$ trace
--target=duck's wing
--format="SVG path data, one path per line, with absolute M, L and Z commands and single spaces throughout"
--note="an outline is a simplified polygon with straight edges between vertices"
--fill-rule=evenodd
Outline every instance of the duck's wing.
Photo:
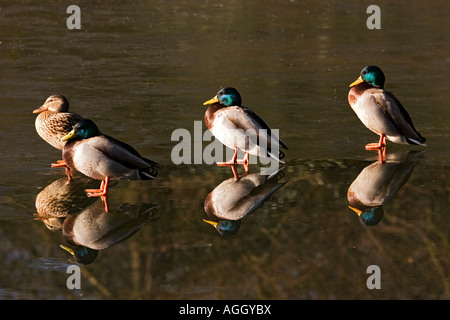
M 426 140 L 415 128 L 413 124 L 412 120 L 408 113 L 397 98 L 391 93 L 387 91 L 380 89 L 371 89 L 373 90 L 372 94 L 376 102 L 390 120 L 395 126 L 400 134 L 406 137 L 408 141 L 413 144 L 423 144 Z
M 279 146 L 280 146 L 285 149 L 288 150 L 288 148 L 284 142 L 278 137 L 274 135 L 273 134 L 271 129 L 261 117 L 252 110 L 249 108 L 245 107 L 241 107 L 254 125 L 256 127 L 260 129 L 263 129 L 267 131 L 267 136 L 275 138 L 278 142 Z
M 222 143 L 231 148 L 237 148 L 256 155 L 267 157 L 271 157 L 277 160 L 281 161 L 283 153 L 277 154 L 273 154 L 272 150 L 280 149 L 280 147 L 287 148 L 285 144 L 280 140 L 263 120 L 250 109 L 236 106 L 221 108 L 215 115 L 214 125 L 212 132 Z
M 239 220 L 251 213 L 263 205 L 263 204 L 271 195 L 286 183 L 267 183 L 267 176 L 264 176 L 257 174 L 252 175 L 248 175 L 237 181 L 233 178 L 230 179 L 223 182 L 212 191 L 208 197 L 209 197 L 205 203 L 213 207 L 211 212 L 218 218 L 230 220 Z
M 92 147 L 105 155 L 112 160 L 119 163 L 128 168 L 133 169 L 140 169 L 148 167 L 155 167 L 159 165 L 155 162 L 145 158 L 140 155 L 134 148 L 127 144 L 105 134 L 85 140 Z

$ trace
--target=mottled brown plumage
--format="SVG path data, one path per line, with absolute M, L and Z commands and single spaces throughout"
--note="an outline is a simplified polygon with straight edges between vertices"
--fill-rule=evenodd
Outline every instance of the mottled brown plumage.
M 65 144 L 66 143 L 60 140 L 62 137 L 68 134 L 76 123 L 83 119 L 83 117 L 75 113 L 68 112 L 69 108 L 69 103 L 65 97 L 61 95 L 51 95 L 41 107 L 33 111 L 33 113 L 40 113 L 36 118 L 35 123 L 36 130 L 40 137 L 55 148 L 62 150 Z

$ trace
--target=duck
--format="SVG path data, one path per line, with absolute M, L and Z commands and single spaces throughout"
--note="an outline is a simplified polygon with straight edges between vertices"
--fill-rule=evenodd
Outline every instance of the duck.
M 83 117 L 76 113 L 69 112 L 69 103 L 67 99 L 64 95 L 54 94 L 47 98 L 43 105 L 33 111 L 33 113 L 38 114 L 35 120 L 35 127 L 37 132 L 41 138 L 55 148 L 61 150 L 64 148 L 65 142 L 61 141 L 62 137 L 68 134 L 76 123 L 83 119 Z M 52 167 L 61 167 L 66 168 L 66 172 L 70 180 L 72 175 L 68 170 L 68 168 L 62 160 L 58 160 L 52 164 Z
M 377 66 L 370 65 L 363 68 L 358 78 L 349 85 L 351 88 L 348 94 L 348 101 L 351 107 L 363 124 L 370 130 L 380 136 L 378 143 L 370 143 L 365 146 L 366 150 L 381 150 L 386 148 L 386 139 L 394 143 L 400 144 L 417 145 L 426 146 L 426 140 L 416 129 L 409 114 L 396 97 L 391 92 L 384 90 L 385 76 L 382 70 Z
M 242 99 L 238 90 L 232 87 L 224 87 L 218 91 L 216 95 L 202 104 L 208 106 L 204 117 L 204 121 L 207 127 L 211 132 L 213 136 L 226 146 L 234 150 L 234 154 L 231 160 L 226 162 L 217 162 L 217 165 L 224 165 L 233 166 L 237 164 L 244 164 L 247 174 L 250 154 L 284 163 L 283 159 L 285 155 L 281 148 L 288 150 L 288 148 L 284 142 L 279 139 L 263 119 L 255 112 L 249 108 L 242 106 Z M 243 159 L 237 159 L 238 150 L 246 154 Z
M 204 209 L 208 219 L 203 219 L 203 221 L 211 225 L 223 236 L 230 236 L 237 233 L 242 219 L 259 209 L 273 194 L 288 182 L 278 182 L 284 176 L 279 168 L 269 175 L 256 173 L 248 174 L 237 180 L 230 178 L 222 182 L 209 193 L 204 202 Z
M 71 254 L 75 258 L 77 262 L 84 264 L 91 264 L 97 257 L 99 252 L 108 248 L 116 244 L 127 240 L 137 233 L 143 226 L 157 219 L 157 205 L 149 204 L 136 205 L 124 203 L 108 212 L 100 205 L 94 204 L 76 213 L 70 215 L 64 220 L 61 231 L 66 244 L 61 244 L 60 247 Z
M 399 191 L 403 187 L 410 177 L 414 168 L 420 159 L 422 152 L 409 150 L 408 152 L 399 152 L 388 155 L 386 161 L 381 164 L 377 161 L 365 167 L 351 184 L 348 189 L 347 194 L 350 209 L 358 215 L 360 220 L 364 225 L 371 226 L 377 225 L 383 217 L 384 212 L 383 205 L 390 201 Z
M 82 176 L 82 177 L 69 181 L 65 178 L 60 178 L 54 181 L 37 194 L 35 204 L 37 211 L 34 215 L 35 219 L 43 222 L 49 230 L 56 231 L 60 228 L 64 219 L 69 215 L 73 214 L 95 202 L 98 199 L 86 197 L 83 190 L 88 187 L 93 182 L 90 178 Z
M 64 162 L 72 169 L 74 169 L 91 178 L 102 181 L 99 189 L 86 189 L 85 191 L 89 197 L 94 197 L 98 196 L 103 197 L 108 194 L 108 188 L 111 180 L 147 180 L 156 179 L 158 173 L 157 168 L 159 166 L 156 162 L 143 157 L 131 146 L 108 135 L 101 133 L 96 124 L 91 119 L 83 119 L 74 125 L 72 130 L 65 136 L 60 139 L 66 142 L 62 154 Z
M 98 256 L 99 251 L 97 250 L 82 246 L 81 245 L 77 246 L 71 247 L 67 245 L 61 244 L 60 247 L 61 248 L 72 255 L 75 259 L 77 263 L 80 263 L 84 265 L 88 265 L 94 262 Z

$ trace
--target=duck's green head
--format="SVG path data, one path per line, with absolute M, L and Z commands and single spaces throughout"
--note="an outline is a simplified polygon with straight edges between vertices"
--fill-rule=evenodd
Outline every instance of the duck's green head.
M 349 206 L 349 208 L 358 214 L 360 220 L 364 225 L 371 226 L 377 225 L 382 219 L 384 214 L 384 211 L 382 206 L 372 207 L 368 208 L 364 208 L 364 210 L 361 210 L 357 208 Z
M 68 246 L 62 245 L 60 245 L 61 248 L 68 252 L 74 257 L 77 262 L 86 265 L 90 264 L 97 258 L 98 254 L 98 250 L 91 249 L 83 246 L 76 246 L 74 249 Z
M 204 219 L 203 221 L 211 225 L 223 236 L 231 236 L 237 233 L 240 227 L 240 220 L 222 220 L 218 222 L 216 221 L 206 220 Z
M 219 103 L 223 104 L 227 106 L 240 106 L 242 102 L 241 97 L 238 91 L 234 88 L 230 87 L 225 87 L 227 88 L 222 88 L 216 95 L 216 96 L 209 100 L 205 102 L 204 101 L 204 105 L 207 105 L 219 102 Z
M 100 132 L 98 128 L 94 122 L 88 119 L 83 119 L 74 125 L 72 131 L 68 133 L 68 134 L 61 138 L 61 141 L 78 140 L 87 139 L 96 136 L 100 134 Z
M 385 78 L 384 74 L 380 68 L 376 66 L 367 66 L 361 71 L 360 76 L 357 80 L 350 84 L 350 88 L 360 83 L 365 82 L 370 84 L 376 87 L 383 88 L 385 82 Z

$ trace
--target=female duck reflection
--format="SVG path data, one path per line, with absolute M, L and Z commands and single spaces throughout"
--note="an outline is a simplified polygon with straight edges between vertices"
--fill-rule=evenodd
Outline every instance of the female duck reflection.
M 123 204 L 107 212 L 102 204 L 93 203 L 98 198 L 87 198 L 84 194 L 84 190 L 87 183 L 92 181 L 88 179 L 73 179 L 69 182 L 65 177 L 55 181 L 40 192 L 36 198 L 36 206 L 37 210 L 36 219 L 42 220 L 51 231 L 62 231 L 63 239 L 69 244 L 60 246 L 73 255 L 78 263 L 90 264 L 97 258 L 98 252 L 127 239 L 133 235 L 144 225 L 152 221 L 156 214 L 156 206 L 148 204 L 137 205 Z
M 418 156 L 423 152 L 411 151 L 407 152 L 397 153 L 389 155 L 384 163 L 377 161 L 364 168 L 350 186 L 347 195 L 350 206 L 348 207 L 358 214 L 360 220 L 364 225 L 371 226 L 377 225 L 382 219 L 384 214 L 383 205 L 391 199 L 402 187 L 406 183 L 418 161 Z
M 279 169 L 270 175 L 252 174 L 248 174 L 236 180 L 235 177 L 225 180 L 209 193 L 204 202 L 204 208 L 208 219 L 202 220 L 214 226 L 222 236 L 231 236 L 237 233 L 240 227 L 241 219 L 252 213 L 263 205 L 266 200 L 275 192 L 288 182 L 279 183 L 278 181 L 284 176 Z

